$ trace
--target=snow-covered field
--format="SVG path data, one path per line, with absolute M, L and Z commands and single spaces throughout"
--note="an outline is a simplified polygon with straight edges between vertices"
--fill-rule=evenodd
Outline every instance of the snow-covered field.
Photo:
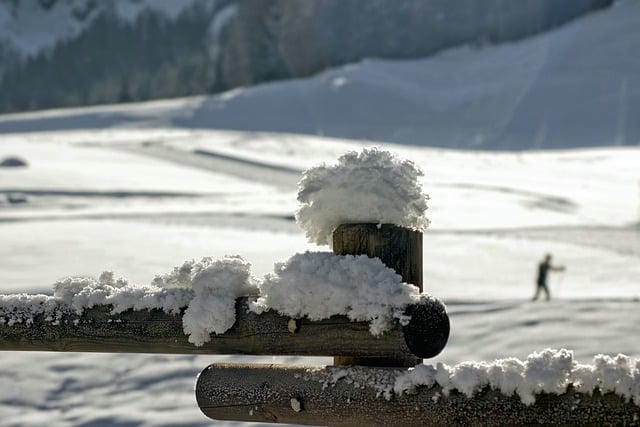
M 453 332 L 448 347 L 436 360 L 452 363 L 470 359 L 490 359 L 510 355 L 522 357 L 546 347 L 568 347 L 584 362 L 600 352 L 640 355 L 635 335 L 640 317 L 640 236 L 635 226 L 638 213 L 637 165 L 640 161 L 639 149 L 595 149 L 517 153 L 482 153 L 383 145 L 416 162 L 427 172 L 422 184 L 431 197 L 428 215 L 433 222 L 425 234 L 425 288 L 449 304 Z M 0 159 L 14 154 L 28 161 L 28 168 L 0 168 L 0 192 L 4 195 L 22 193 L 28 202 L 19 204 L 4 203 L 0 209 L 0 272 L 3 292 L 51 292 L 51 283 L 68 274 L 98 274 L 106 268 L 141 284 L 187 259 L 237 253 L 247 257 L 258 275 L 271 271 L 273 263 L 305 249 L 328 250 L 308 243 L 294 221 L 296 184 L 301 170 L 321 161 L 332 161 L 345 151 L 367 143 L 291 135 L 174 130 L 113 130 L 2 135 Z M 207 424 L 196 408 L 192 387 L 198 371 L 218 357 L 2 353 L 0 412 L 4 425 L 38 424 L 45 421 L 61 424 Z M 548 251 L 568 270 L 551 277 L 552 303 L 529 303 L 536 263 Z M 306 363 L 327 363 L 327 359 L 299 360 Z
M 359 99 L 359 106 L 386 100 L 385 93 L 399 94 L 404 103 L 417 88 L 458 87 L 461 76 L 437 72 L 441 65 L 463 70 L 462 62 L 482 65 L 477 51 L 457 50 L 426 61 L 370 62 L 293 83 L 282 82 L 214 97 L 0 116 L 0 160 L 15 155 L 29 163 L 27 168 L 0 168 L 0 292 L 52 292 L 51 285 L 63 275 L 98 274 L 107 269 L 141 284 L 187 259 L 239 253 L 252 263 L 254 274 L 265 274 L 275 263 L 303 250 L 330 250 L 308 243 L 293 219 L 300 171 L 322 162 L 332 162 L 346 151 L 374 143 L 307 135 L 306 123 L 322 124 L 316 131 L 340 129 L 358 113 L 313 100 Z M 453 331 L 448 346 L 435 360 L 449 363 L 509 356 L 521 357 L 546 347 L 574 349 L 577 360 L 586 363 L 597 353 L 639 355 L 640 293 L 640 149 L 622 147 L 523 152 L 475 152 L 375 143 L 415 162 L 425 170 L 424 187 L 431 197 L 427 214 L 432 223 L 424 237 L 425 290 L 447 302 Z M 211 424 L 196 407 L 193 387 L 197 373 L 209 363 L 226 357 L 188 356 L 0 353 L 0 425 L 186 425 Z M 464 91 L 409 104 L 425 113 L 405 128 L 414 134 L 434 130 L 424 138 L 428 142 L 446 135 L 429 120 L 449 117 L 442 126 L 464 119 L 456 138 L 486 137 L 478 123 L 494 123 L 503 110 L 491 108 L 491 97 Z M 546 58 L 593 30 L 596 43 L 629 31 L 638 3 L 627 1 L 543 37 L 491 49 L 481 54 L 505 61 L 534 46 Z M 580 122 L 555 122 L 548 117 L 519 126 L 548 94 L 551 76 L 562 76 L 562 67 L 540 66 L 526 88 L 511 129 L 540 128 L 540 145 L 547 139 L 571 135 L 560 126 L 579 128 Z M 625 101 L 609 103 L 625 108 L 619 127 L 604 135 L 626 143 L 636 133 L 637 122 L 630 119 L 637 106 L 637 57 L 616 55 L 606 66 L 622 68 L 629 81 L 615 93 Z M 253 120 L 254 109 L 282 115 L 274 127 L 283 128 L 287 111 L 276 106 L 293 105 L 299 115 L 287 116 L 290 133 L 212 130 L 223 117 L 233 117 L 226 128 L 239 128 Z M 531 302 L 536 264 L 547 251 L 568 270 L 551 275 L 552 302 Z M 383 127 L 404 114 L 398 105 L 386 104 L 388 109 L 362 119 Z M 327 363 L 329 359 L 262 358 L 267 361 Z M 362 80 L 372 68 L 400 78 Z M 446 108 L 423 123 L 431 102 Z M 435 74 L 452 80 L 427 82 L 424 71 L 433 68 Z M 571 106 L 609 108 L 606 97 L 594 107 L 573 99 Z M 516 77 L 519 61 L 512 60 L 506 70 Z M 310 101 L 306 110 L 283 98 Z M 385 91 L 372 91 L 364 80 L 385 86 Z M 582 50 L 568 49 L 579 58 L 590 57 Z M 326 111 L 329 117 L 314 116 L 314 111 Z M 607 92 L 607 86 L 584 86 Z M 470 87 L 482 87 L 478 81 L 469 80 Z M 346 91 L 363 83 L 362 91 Z M 514 83 L 512 93 L 525 87 Z M 586 114 L 583 125 L 595 120 Z

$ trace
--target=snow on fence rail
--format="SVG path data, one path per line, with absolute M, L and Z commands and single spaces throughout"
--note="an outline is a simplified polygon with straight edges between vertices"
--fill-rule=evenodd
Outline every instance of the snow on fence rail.
M 417 368 L 412 370 L 368 367 L 281 367 L 224 363 L 211 365 L 201 373 L 195 386 L 199 406 L 206 415 L 214 419 L 256 422 L 272 422 L 311 425 L 352 426 L 372 425 L 389 426 L 458 425 L 522 425 L 541 424 L 584 425 L 637 425 L 640 421 L 640 407 L 616 389 L 617 384 L 607 384 L 596 372 L 590 377 L 596 385 L 585 389 L 580 382 L 573 383 L 563 372 L 553 372 L 559 380 L 559 387 L 550 392 L 533 379 L 522 376 L 517 376 L 534 394 L 536 402 L 526 405 L 515 391 L 479 378 L 452 378 L 460 366 L 444 369 L 439 364 L 440 378 L 407 386 L 407 380 L 417 380 L 423 373 Z M 626 379 L 633 380 L 633 376 L 627 374 Z M 470 394 L 468 386 L 475 387 Z
M 371 334 L 369 321 L 354 322 L 343 315 L 332 316 L 328 319 L 313 321 L 306 318 L 293 319 L 270 310 L 259 314 L 249 310 L 249 297 L 236 299 L 235 307 L 236 319 L 234 325 L 224 333 L 211 335 L 210 340 L 199 347 L 190 343 L 183 329 L 183 315 L 167 313 L 159 309 L 129 310 L 114 314 L 111 306 L 100 305 L 84 310 L 82 315 L 69 310 L 53 322 L 40 313 L 27 322 L 9 324 L 0 322 L 0 350 L 137 353 L 280 355 L 384 357 L 398 360 L 411 359 L 431 357 L 441 351 L 448 335 L 448 319 L 443 305 L 435 299 L 426 300 L 423 304 L 409 307 L 408 313 L 413 314 L 412 319 L 403 327 L 398 321 L 384 334 L 376 337 Z
M 206 258 L 199 262 L 187 262 L 144 286 L 133 285 L 107 271 L 97 280 L 90 278 L 68 278 L 54 284 L 54 296 L 38 295 L 0 295 L 0 350 L 228 354 L 334 356 L 337 364 L 362 364 L 376 366 L 413 366 L 421 358 L 433 357 L 443 349 L 449 336 L 449 321 L 444 305 L 434 298 L 419 294 L 416 287 L 402 281 L 418 282 L 421 277 L 421 233 L 389 225 L 353 224 L 339 227 L 335 234 L 335 255 L 327 252 L 297 254 L 285 263 L 276 265 L 275 271 L 262 280 L 251 277 L 248 264 L 239 257 L 227 257 L 216 261 Z M 397 269 L 389 269 L 381 260 L 366 256 L 363 252 L 380 258 Z

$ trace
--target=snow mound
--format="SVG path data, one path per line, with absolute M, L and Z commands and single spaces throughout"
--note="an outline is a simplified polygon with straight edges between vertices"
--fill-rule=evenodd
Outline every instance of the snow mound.
M 15 295 L 0 295 L 0 325 L 5 325 L 12 326 L 15 324 L 24 323 L 28 325 L 33 324 L 33 318 L 38 315 L 44 314 L 47 319 L 55 324 L 58 324 L 65 311 L 59 300 L 55 298 L 45 295 L 13 294 Z
M 535 396 L 540 393 L 565 394 L 570 384 L 579 392 L 591 394 L 598 388 L 602 393 L 612 392 L 640 406 L 640 360 L 634 360 L 624 355 L 620 354 L 614 358 L 604 355 L 599 355 L 594 358 L 593 365 L 578 364 L 574 359 L 572 351 L 564 349 L 546 349 L 542 351 L 530 354 L 524 362 L 514 358 L 500 359 L 492 363 L 482 362 L 464 362 L 452 367 L 439 362 L 435 367 L 430 365 L 420 365 L 396 376 L 393 389 L 396 394 L 411 393 L 419 386 L 430 387 L 437 384 L 442 387 L 442 392 L 446 396 L 454 389 L 470 398 L 488 386 L 508 396 L 517 394 L 525 405 L 535 404 Z
M 238 256 L 229 256 L 212 263 L 196 273 L 192 281 L 192 287 L 195 294 L 183 316 L 183 326 L 185 334 L 190 335 L 188 340 L 197 346 L 201 346 L 210 340 L 210 333 L 222 334 L 235 324 L 235 302 L 238 297 L 245 296 L 257 292 L 255 281 L 250 275 L 250 264 Z
M 420 229 L 424 229 L 429 225 L 425 215 L 428 197 L 422 190 L 420 179 L 423 173 L 412 161 L 399 159 L 390 152 L 372 148 L 359 152 L 351 151 L 339 158 L 337 165 L 331 166 L 323 165 L 306 170 L 299 184 L 298 200 L 301 205 L 296 215 L 297 222 L 304 230 L 309 240 L 318 244 L 331 244 L 333 231 L 340 225 L 347 223 L 385 223 Z
M 239 297 L 255 293 L 257 288 L 250 274 L 250 264 L 238 256 L 228 256 L 218 260 L 206 256 L 200 261 L 189 260 L 174 268 L 168 273 L 156 276 L 150 285 L 133 285 L 123 279 L 115 279 L 113 273 L 109 271 L 103 273 L 98 280 L 89 277 L 67 278 L 54 285 L 54 296 L 81 314 L 84 310 L 97 305 L 112 305 L 114 314 L 129 310 L 160 309 L 171 314 L 179 314 L 183 308 L 187 307 L 183 317 L 183 327 L 185 334 L 189 335 L 189 341 L 199 347 L 210 340 L 210 333 L 223 333 L 235 324 L 235 300 Z
M 392 327 L 392 320 L 397 319 L 404 324 L 410 319 L 403 314 L 406 307 L 428 297 L 420 295 L 417 287 L 403 282 L 401 277 L 385 265 L 377 258 L 370 258 L 365 255 L 355 256 L 350 255 L 340 256 L 327 252 L 308 252 L 295 255 L 285 262 L 276 264 L 273 273 L 267 274 L 260 286 L 260 297 L 249 305 L 251 310 L 257 313 L 273 309 L 281 314 L 294 318 L 307 317 L 312 320 L 326 319 L 334 315 L 345 315 L 353 321 L 371 321 L 370 330 L 372 334 L 378 336 Z
M 182 315 L 183 329 L 190 342 L 198 346 L 210 341 L 211 334 L 222 334 L 234 325 L 236 318 L 236 301 L 239 297 L 253 296 L 249 303 L 251 311 L 258 313 L 273 309 L 284 315 L 296 318 L 306 316 L 312 320 L 326 319 L 334 315 L 345 315 L 353 321 L 370 321 L 370 332 L 377 337 L 392 327 L 396 320 L 405 326 L 411 318 L 403 313 L 408 305 L 423 302 L 431 297 L 419 294 L 418 288 L 403 282 L 401 277 L 376 258 L 362 256 L 340 256 L 327 252 L 307 252 L 295 255 L 284 263 L 276 264 L 274 273 L 268 274 L 261 281 L 251 275 L 251 265 L 240 256 L 227 256 L 221 259 L 204 258 L 200 261 L 187 261 L 165 274 L 156 276 L 152 283 L 145 285 L 133 284 L 109 271 L 103 272 L 98 279 L 90 277 L 69 277 L 54 283 L 54 297 L 43 295 L 0 295 L 0 324 L 33 323 L 34 316 L 45 313 L 47 322 L 59 322 L 63 315 L 74 313 L 78 315 L 96 306 L 110 306 L 112 315 L 129 310 L 162 310 L 169 314 Z
M 11 326 L 17 323 L 32 324 L 35 316 L 43 314 L 46 321 L 50 322 L 55 325 L 59 323 L 63 315 L 75 312 L 79 316 L 87 309 L 100 305 L 111 305 L 113 315 L 131 309 L 135 310 L 160 309 L 171 314 L 176 314 L 192 300 L 194 294 L 192 290 L 187 288 L 164 288 L 154 285 L 140 285 L 132 284 L 121 278 L 115 278 L 114 273 L 110 271 L 104 271 L 97 280 L 91 277 L 67 277 L 53 284 L 54 296 L 21 294 L 9 295 L 0 295 L 0 324 L 6 324 Z
M 482 362 L 468 361 L 452 366 L 440 363 L 435 366 L 422 364 L 408 370 L 398 369 L 380 369 L 356 367 L 328 367 L 307 369 L 300 377 L 303 381 L 313 381 L 320 382 L 324 388 L 331 387 L 342 381 L 358 389 L 367 387 L 375 390 L 377 397 L 383 397 L 387 400 L 403 394 L 415 394 L 417 387 L 430 387 L 439 386 L 442 390 L 435 390 L 432 399 L 435 403 L 455 390 L 470 398 L 487 387 L 499 391 L 506 396 L 518 395 L 524 404 L 529 405 L 535 403 L 536 395 L 543 392 L 560 395 L 566 393 L 570 385 L 579 393 L 592 394 L 598 388 L 602 394 L 611 392 L 640 406 L 640 359 L 633 359 L 625 355 L 619 354 L 615 357 L 600 354 L 594 357 L 592 365 L 579 364 L 574 360 L 573 352 L 565 349 L 548 349 L 530 354 L 525 361 L 514 358 L 499 359 L 492 362 Z
M 179 314 L 181 308 L 185 307 L 193 297 L 193 293 L 190 289 L 178 288 L 162 288 L 155 285 L 142 285 L 132 284 L 121 278 L 116 279 L 112 271 L 104 271 L 97 280 L 90 277 L 68 277 L 54 284 L 54 297 L 74 309 L 78 314 L 82 314 L 84 310 L 100 305 L 111 305 L 113 315 L 131 309 L 135 310 L 160 309 L 171 314 Z
M 187 306 L 183 319 L 184 333 L 190 335 L 189 341 L 199 346 L 210 340 L 210 333 L 223 333 L 235 324 L 235 302 L 238 297 L 257 293 L 256 280 L 250 274 L 250 264 L 238 256 L 228 256 L 218 260 L 207 257 L 197 262 L 193 260 L 185 262 L 168 273 L 156 276 L 152 283 L 147 285 L 133 284 L 122 278 L 116 278 L 111 270 L 103 272 L 98 279 L 90 277 L 68 277 L 54 283 L 54 296 L 21 294 L 13 295 L 0 295 L 0 324 L 11 326 L 18 323 L 32 324 L 35 316 L 45 314 L 45 321 L 59 325 L 63 315 L 73 313 L 80 315 L 86 310 L 96 306 L 111 306 L 111 314 L 117 314 L 129 310 L 145 310 L 160 309 L 170 314 L 179 314 Z
M 201 261 L 189 260 L 185 261 L 182 265 L 174 267 L 170 272 L 156 276 L 151 283 L 162 288 L 179 288 L 188 289 L 192 288 L 192 282 L 195 276 L 215 263 L 214 259 L 210 257 L 204 257 Z

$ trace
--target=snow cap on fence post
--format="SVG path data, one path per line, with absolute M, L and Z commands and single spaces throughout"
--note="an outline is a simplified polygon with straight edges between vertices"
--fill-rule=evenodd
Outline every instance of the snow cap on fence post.
M 298 201 L 302 204 L 295 217 L 310 240 L 319 244 L 331 243 L 334 253 L 338 255 L 365 255 L 379 258 L 387 266 L 401 275 L 404 282 L 414 284 L 422 291 L 422 231 L 429 225 L 425 215 L 428 197 L 422 190 L 420 179 L 423 173 L 413 162 L 397 158 L 390 152 L 374 148 L 344 154 L 334 166 L 321 165 L 306 171 L 299 185 Z M 412 366 L 420 361 L 415 358 L 409 360 L 367 359 L 352 357 L 334 357 L 334 365 Z
M 420 179 L 423 175 L 422 170 L 409 160 L 401 159 L 389 152 L 375 148 L 366 148 L 359 152 L 351 151 L 340 157 L 335 165 L 322 165 L 306 170 L 299 184 L 298 200 L 301 206 L 296 214 L 296 220 L 303 229 L 310 241 L 319 244 L 331 244 L 333 232 L 342 224 L 360 223 L 391 224 L 421 231 L 427 228 L 429 222 L 425 215 L 429 197 L 423 191 Z

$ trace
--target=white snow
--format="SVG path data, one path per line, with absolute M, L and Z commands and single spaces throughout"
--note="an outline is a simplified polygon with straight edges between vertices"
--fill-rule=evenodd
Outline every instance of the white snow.
M 156 275 L 153 280 L 152 284 L 162 288 L 174 288 L 191 289 L 194 278 L 212 265 L 215 261 L 210 257 L 203 257 L 200 261 L 190 260 L 185 261 L 180 265 L 173 268 L 170 272 L 162 274 Z
M 11 326 L 18 323 L 32 324 L 34 316 L 42 314 L 53 323 L 59 322 L 64 312 L 64 306 L 62 308 L 59 300 L 46 295 L 38 294 L 33 295 L 25 294 L 14 294 L 4 295 L 0 294 L 0 324 Z
M 417 387 L 439 385 L 446 397 L 452 390 L 457 390 L 470 398 L 483 389 L 488 386 L 509 396 L 515 393 L 527 406 L 535 403 L 536 395 L 542 393 L 565 394 L 569 385 L 574 385 L 579 392 L 592 394 L 596 388 L 603 393 L 612 392 L 640 406 L 640 360 L 635 360 L 619 353 L 615 358 L 601 354 L 594 357 L 592 365 L 583 365 L 576 362 L 572 351 L 564 349 L 548 349 L 532 353 L 523 361 L 513 358 L 495 360 L 491 363 L 483 362 L 463 362 L 454 366 L 439 363 L 436 367 L 429 365 L 420 365 L 396 376 L 393 388 L 394 393 L 401 394 L 414 391 Z
M 183 316 L 184 333 L 189 335 L 189 341 L 200 347 L 210 340 L 210 333 L 222 334 L 234 325 L 236 311 L 235 304 L 237 297 L 246 296 L 257 291 L 256 285 L 250 274 L 250 264 L 238 256 L 228 257 L 213 262 L 194 275 L 191 285 L 195 294 Z
M 405 393 L 412 394 L 417 388 L 439 386 L 431 397 L 435 401 L 448 397 L 453 390 L 471 398 L 487 387 L 499 391 L 506 396 L 517 395 L 525 405 L 532 405 L 540 393 L 564 394 L 570 385 L 582 393 L 592 394 L 597 388 L 602 394 L 612 392 L 640 406 L 640 359 L 634 359 L 622 354 L 612 357 L 600 354 L 595 356 L 591 365 L 580 364 L 575 359 L 572 351 L 564 349 L 547 349 L 528 355 L 523 361 L 516 358 L 497 359 L 492 362 L 481 362 L 467 361 L 451 366 L 443 363 L 419 365 L 408 370 L 394 369 L 364 369 L 360 367 L 332 367 L 308 369 L 300 378 L 305 381 L 314 381 L 322 383 L 324 388 L 334 386 L 341 381 L 360 389 L 368 387 L 376 391 L 377 396 L 390 400 Z
M 364 149 L 360 152 L 348 152 L 339 158 L 337 164 L 332 166 L 322 165 L 306 170 L 299 184 L 298 201 L 302 204 L 295 217 L 311 242 L 319 244 L 331 244 L 333 231 L 341 224 L 352 223 L 385 223 L 423 230 L 429 225 L 425 215 L 428 197 L 422 190 L 420 178 L 424 173 L 411 161 L 399 159 L 390 152 L 374 148 Z
M 235 324 L 235 302 L 238 297 L 257 293 L 256 279 L 250 276 L 250 264 L 238 256 L 228 256 L 218 260 L 207 257 L 198 262 L 187 261 L 166 274 L 156 276 L 150 285 L 131 284 L 127 280 L 115 277 L 112 271 L 104 271 L 97 280 L 91 277 L 68 277 L 54 283 L 54 296 L 21 294 L 9 295 L 0 295 L 0 323 L 11 326 L 16 323 L 32 324 L 34 315 L 44 314 L 46 320 L 56 324 L 65 312 L 75 311 L 78 315 L 95 306 L 112 306 L 111 313 L 116 314 L 129 310 L 161 309 L 169 314 L 179 314 L 183 308 L 187 307 L 183 317 L 183 327 L 191 342 L 199 347 L 210 340 L 210 333 L 223 333 Z
M 348 255 L 340 256 L 327 252 L 307 252 L 295 255 L 285 262 L 276 264 L 273 274 L 267 274 L 259 285 L 260 295 L 256 301 L 251 304 L 251 309 L 258 313 L 269 310 L 274 310 L 281 314 L 294 318 L 307 317 L 312 320 L 326 319 L 334 315 L 342 314 L 354 321 L 371 321 L 370 330 L 373 335 L 380 335 L 390 328 L 394 319 L 404 322 L 409 320 L 404 314 L 404 309 L 410 304 L 419 302 L 421 298 L 418 289 L 414 286 L 403 282 L 401 277 L 377 258 L 370 258 L 365 255 L 357 256 Z
M 6 324 L 10 326 L 16 323 L 32 324 L 34 316 L 41 314 L 45 314 L 45 320 L 57 324 L 64 313 L 75 312 L 80 315 L 87 309 L 97 306 L 112 306 L 112 314 L 120 313 L 126 310 L 161 309 L 168 313 L 178 314 L 181 308 L 185 307 L 193 297 L 192 289 L 176 288 L 160 288 L 154 285 L 134 285 L 121 278 L 115 279 L 112 271 L 104 271 L 97 280 L 90 277 L 68 277 L 57 282 L 53 285 L 54 293 L 53 297 L 39 294 L 18 294 L 0 295 L 0 323 Z
M 166 312 L 176 314 L 187 305 L 193 296 L 193 292 L 189 289 L 179 288 L 163 288 L 153 285 L 142 285 L 132 284 L 121 278 L 115 279 L 112 271 L 104 271 L 97 280 L 90 277 L 69 277 L 54 283 L 54 297 L 59 299 L 65 304 L 73 308 L 78 314 L 82 314 L 84 310 L 97 306 L 111 305 L 113 315 L 128 310 L 161 309 Z
M 103 147 L 87 144 L 93 138 L 85 133 L 85 144 L 67 144 L 64 137 L 62 143 L 52 143 L 46 136 L 28 144 L 10 137 L 1 136 L 0 159 L 17 152 L 29 163 L 29 167 L 9 171 L 3 168 L 0 177 L 3 188 L 12 188 L 18 190 L 60 190 L 82 192 L 98 195 L 102 192 L 119 192 L 124 194 L 140 192 L 155 193 L 159 195 L 174 193 L 202 195 L 213 194 L 222 195 L 252 192 L 256 193 L 268 190 L 268 186 L 219 173 L 204 171 L 178 164 L 172 164 L 127 151 L 126 148 L 106 150 Z M 124 167 L 129 171 L 126 175 L 121 173 Z
M 111 313 L 116 314 L 129 310 L 161 309 L 169 314 L 177 314 L 186 307 L 183 317 L 183 328 L 190 342 L 199 347 L 210 340 L 210 334 L 222 334 L 235 324 L 236 300 L 243 296 L 260 296 L 250 303 L 250 308 L 257 313 L 273 309 L 292 318 L 307 317 L 312 320 L 322 320 L 341 313 L 354 321 L 370 321 L 370 332 L 377 337 L 393 326 L 394 319 L 405 325 L 410 319 L 404 313 L 406 306 L 430 297 L 419 294 L 417 287 L 402 282 L 402 278 L 378 259 L 365 256 L 339 256 L 326 252 L 295 254 L 285 263 L 275 265 L 275 272 L 261 280 L 251 275 L 251 265 L 240 256 L 228 256 L 217 260 L 207 257 L 198 262 L 187 261 L 165 274 L 156 276 L 150 285 L 132 284 L 122 278 L 116 278 L 111 270 L 103 272 L 97 280 L 90 277 L 68 277 L 55 283 L 53 297 L 42 295 L 0 295 L 0 321 L 11 326 L 16 323 L 31 323 L 35 315 L 45 313 L 49 321 L 58 320 L 63 312 L 73 310 L 78 314 L 95 306 L 112 306 Z

